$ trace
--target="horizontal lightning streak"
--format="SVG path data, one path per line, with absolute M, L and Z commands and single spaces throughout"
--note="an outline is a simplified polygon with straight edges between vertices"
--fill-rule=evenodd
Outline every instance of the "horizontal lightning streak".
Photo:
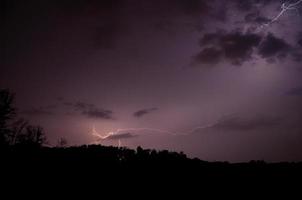
M 118 135 L 123 132 L 132 131 L 132 132 L 143 131 L 150 131 L 160 133 L 164 133 L 173 136 L 189 135 L 199 130 L 209 128 L 214 126 L 217 122 L 211 124 L 203 126 L 198 126 L 194 128 L 189 131 L 180 133 L 168 131 L 167 130 L 152 128 L 133 128 L 117 129 L 116 131 L 112 131 L 107 133 L 103 136 L 96 131 L 95 128 L 93 128 L 92 135 L 97 137 L 102 140 L 106 140 L 107 139 L 111 136 L 114 135 Z

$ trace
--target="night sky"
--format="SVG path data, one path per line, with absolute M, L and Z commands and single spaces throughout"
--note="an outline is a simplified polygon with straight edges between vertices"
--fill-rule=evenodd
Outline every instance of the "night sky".
M 1 9 L 1 59 L 0 84 L 1 88 L 8 88 L 16 94 L 16 103 L 20 116 L 44 128 L 50 145 L 55 145 L 57 140 L 62 137 L 66 138 L 70 145 L 99 143 L 106 145 L 120 145 L 134 148 L 139 145 L 145 148 L 164 149 L 182 151 L 192 157 L 196 157 L 206 160 L 246 161 L 250 160 L 283 161 L 302 161 L 302 2 L 297 4 L 294 9 L 287 9 L 277 20 L 272 20 L 280 13 L 282 1 L 276 0 L 99 0 L 6 0 Z M 294 0 L 286 4 L 298 2 Z

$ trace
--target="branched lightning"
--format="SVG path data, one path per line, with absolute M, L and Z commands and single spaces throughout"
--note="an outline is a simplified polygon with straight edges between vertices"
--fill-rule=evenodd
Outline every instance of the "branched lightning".
M 281 11 L 272 19 L 269 22 L 262 25 L 261 24 L 261 28 L 266 27 L 264 26 L 268 26 L 277 21 L 286 11 L 293 10 L 297 12 L 298 15 L 299 13 L 297 5 L 298 6 L 301 2 L 302 4 L 302 0 L 298 0 L 297 2 L 293 3 L 282 3 L 281 7 Z

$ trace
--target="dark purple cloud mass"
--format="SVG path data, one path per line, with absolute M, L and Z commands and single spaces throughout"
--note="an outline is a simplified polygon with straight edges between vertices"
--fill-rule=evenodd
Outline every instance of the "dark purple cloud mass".
M 154 111 L 158 110 L 158 108 L 149 108 L 145 109 L 139 110 L 133 113 L 134 118 L 135 117 L 139 117 L 138 118 L 150 113 Z
M 270 161 L 293 160 L 302 160 L 302 150 L 299 144 L 302 140 L 301 68 L 302 56 L 301 15 L 297 15 L 294 10 L 289 10 L 272 23 L 272 19 L 280 13 L 282 1 L 276 0 L 232 0 L 223 2 L 219 0 L 168 0 L 164 1 L 150 0 L 27 0 L 6 0 L 1 15 L 1 54 L 0 87 L 9 89 L 15 93 L 19 114 L 44 128 L 51 144 L 61 137 L 67 138 L 70 144 L 79 144 L 96 142 L 90 131 L 94 126 L 100 135 L 116 132 L 120 134 L 110 136 L 111 140 L 99 141 L 103 144 L 116 145 L 116 140 L 122 140 L 122 144 L 129 147 L 143 146 L 149 148 L 167 149 L 180 151 L 209 160 L 244 161 L 254 159 L 262 159 Z
M 217 62 L 215 63 L 230 61 L 230 63 L 236 65 L 240 65 L 244 62 L 252 58 L 253 49 L 259 45 L 261 38 L 259 35 L 247 33 L 248 34 L 243 34 L 239 32 L 230 33 L 216 32 L 218 33 L 206 34 L 201 38 L 200 42 L 200 46 L 205 48 L 195 57 L 195 61 L 204 62 L 210 64 L 214 64 L 213 61 Z
M 268 60 L 273 60 L 280 59 L 285 57 L 289 54 L 294 55 L 300 51 L 296 50 L 291 46 L 284 40 L 276 37 L 271 33 L 265 36 L 253 33 L 248 33 L 244 34 L 240 32 L 227 33 L 221 32 L 216 33 L 212 33 L 206 34 L 201 38 L 200 42 L 200 46 L 204 47 L 201 52 L 194 57 L 194 64 L 202 63 L 207 64 L 213 65 L 222 62 L 229 62 L 233 65 L 242 65 L 245 61 L 250 61 L 253 57 L 258 55 Z
M 70 102 L 64 102 L 63 105 L 69 107 L 70 107 L 75 111 L 89 118 L 102 119 L 114 119 L 113 115 L 113 111 L 107 109 L 99 108 L 95 105 L 90 103 L 87 103 L 79 101 L 79 102 L 74 103 Z
M 136 137 L 138 136 L 131 133 L 121 133 L 119 134 L 111 135 L 105 139 L 110 140 L 114 140 L 129 139 L 135 137 Z
M 282 39 L 274 37 L 272 34 L 269 34 L 264 40 L 261 44 L 259 48 L 259 54 L 264 58 L 281 57 L 285 57 L 290 51 L 290 45 L 288 44 Z

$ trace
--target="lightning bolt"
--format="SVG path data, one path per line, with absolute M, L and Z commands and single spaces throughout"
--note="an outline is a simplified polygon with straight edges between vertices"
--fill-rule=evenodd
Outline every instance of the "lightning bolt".
M 117 135 L 122 132 L 133 131 L 131 132 L 144 131 L 149 131 L 161 133 L 164 133 L 172 135 L 176 135 L 176 133 L 169 131 L 161 129 L 149 128 L 132 128 L 118 129 L 114 131 L 109 132 L 104 135 L 99 134 L 96 130 L 95 127 L 96 126 L 93 126 L 92 133 L 92 135 L 97 137 L 102 140 L 104 140 L 108 138 L 113 135 Z
M 221 122 L 221 119 L 219 119 L 211 123 L 210 123 L 204 126 L 199 126 L 195 127 L 188 131 L 182 132 L 174 132 L 166 130 L 154 128 L 130 128 L 118 129 L 114 131 L 111 131 L 103 135 L 100 134 L 96 131 L 95 126 L 93 126 L 92 131 L 92 135 L 97 137 L 97 138 L 101 140 L 105 140 L 111 136 L 113 135 L 117 135 L 120 133 L 131 131 L 133 132 L 140 131 L 150 131 L 154 133 L 162 133 L 167 134 L 171 136 L 187 136 L 199 130 L 201 130 L 209 128 L 214 127 L 216 124 Z M 230 113 L 232 114 L 223 115 L 223 117 L 230 117 L 236 115 L 236 113 Z M 122 143 L 120 139 L 118 141 L 118 147 L 121 147 Z M 95 144 L 97 143 L 92 143 Z
M 92 133 L 92 135 L 97 137 L 103 140 L 107 139 L 109 136 L 110 138 L 110 136 L 115 134 L 115 132 L 110 132 L 103 136 L 96 131 L 95 126 L 93 126 Z
M 299 16 L 299 12 L 297 7 L 301 2 L 302 4 L 302 0 L 298 0 L 297 2 L 293 3 L 282 3 L 281 7 L 281 11 L 271 20 L 269 22 L 262 25 L 261 26 L 260 28 L 263 28 L 270 25 L 275 22 L 287 11 L 291 10 L 295 10 Z
M 141 131 L 150 131 L 154 133 L 162 133 L 167 134 L 171 136 L 179 136 L 183 135 L 183 136 L 192 134 L 193 133 L 199 130 L 209 128 L 215 125 L 218 122 L 214 122 L 214 123 L 203 126 L 198 126 L 190 130 L 191 131 L 183 132 L 179 133 L 161 129 L 151 128 L 133 128 L 117 129 L 116 131 L 112 131 L 107 133 L 103 135 L 99 134 L 96 130 L 94 126 L 93 127 L 92 131 L 92 135 L 102 140 L 106 140 L 108 138 L 113 135 L 117 135 L 124 132 L 130 131 L 134 132 Z M 121 145 L 121 141 L 119 138 L 118 143 L 119 148 Z
M 117 135 L 122 132 L 133 131 L 131 132 L 142 131 L 150 131 L 155 132 L 168 134 L 172 135 L 176 135 L 176 133 L 173 133 L 173 132 L 160 129 L 150 128 L 133 128 L 117 129 L 116 131 L 112 131 L 107 133 L 104 135 L 99 134 L 96 130 L 95 127 L 96 126 L 93 126 L 92 131 L 92 135 L 96 137 L 101 140 L 105 140 L 109 138 L 109 137 L 113 135 Z M 118 141 L 118 147 L 121 147 L 122 144 L 120 138 Z
M 118 129 L 115 131 L 110 133 L 117 134 L 119 134 L 121 132 L 132 131 L 136 132 L 137 131 L 150 131 L 160 133 L 164 133 L 172 135 L 176 135 L 176 133 L 169 131 L 161 129 L 151 128 L 127 128 L 123 129 Z

